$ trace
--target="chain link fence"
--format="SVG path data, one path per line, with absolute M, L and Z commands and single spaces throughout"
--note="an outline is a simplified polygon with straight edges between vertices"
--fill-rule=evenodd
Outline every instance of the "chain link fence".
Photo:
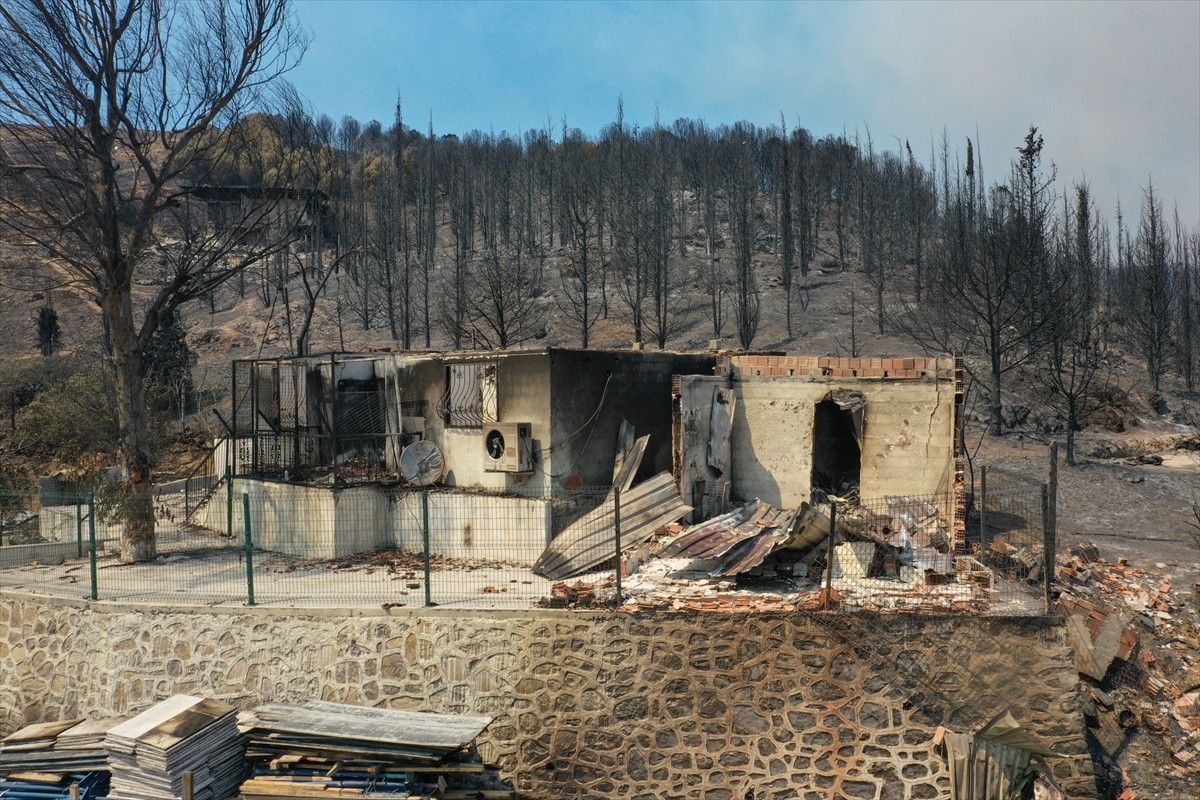
M 460 488 L 427 488 L 372 484 L 340 488 L 280 481 L 220 479 L 199 498 L 190 486 L 154 496 L 156 558 L 132 565 L 121 560 L 122 531 L 136 529 L 114 497 L 74 492 L 9 494 L 1 500 L 0 586 L 107 601 L 158 603 L 408 607 L 445 606 L 496 608 L 619 606 L 679 610 L 814 610 L 1031 615 L 1046 613 L 1045 584 L 1046 522 L 1042 498 L 1025 493 L 976 491 L 972 496 L 891 497 L 780 510 L 757 502 L 691 526 L 672 521 L 682 517 L 669 479 L 660 493 L 629 491 L 624 499 L 609 487 L 584 487 L 555 497 L 540 491 L 499 494 Z

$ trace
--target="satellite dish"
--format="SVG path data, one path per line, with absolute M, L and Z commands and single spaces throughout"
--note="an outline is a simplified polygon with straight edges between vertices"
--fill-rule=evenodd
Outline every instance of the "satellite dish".
M 419 440 L 405 447 L 401 454 L 399 467 L 402 477 L 411 483 L 422 486 L 433 484 L 442 478 L 445 465 L 443 455 L 439 448 L 432 442 L 427 440 Z

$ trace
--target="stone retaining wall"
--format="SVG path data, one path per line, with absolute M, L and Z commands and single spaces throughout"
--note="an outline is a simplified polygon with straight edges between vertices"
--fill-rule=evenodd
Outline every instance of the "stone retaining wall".
M 900 800 L 946 797 L 947 773 L 929 741 L 939 723 L 962 729 L 1008 707 L 1042 739 L 1069 756 L 1055 764 L 1074 797 L 1095 797 L 1075 695 L 1077 676 L 1064 629 L 1056 620 L 776 615 L 647 615 L 539 610 L 508 612 L 439 609 L 411 612 L 153 608 L 134 610 L 101 603 L 90 605 L 8 594 L 0 600 L 0 735 L 29 722 L 79 715 L 135 712 L 174 692 L 201 693 L 249 708 L 261 702 L 321 698 L 337 702 L 495 715 L 480 748 L 527 797 L 737 800 L 775 798 Z

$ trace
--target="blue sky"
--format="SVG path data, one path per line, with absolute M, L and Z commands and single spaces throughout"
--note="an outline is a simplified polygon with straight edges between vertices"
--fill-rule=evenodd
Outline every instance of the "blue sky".
M 473 129 L 514 132 L 566 122 L 592 136 L 614 120 L 617 98 L 623 96 L 627 121 L 643 126 L 689 116 L 717 124 L 746 120 L 762 125 L 778 123 L 781 110 L 790 128 L 800 123 L 815 135 L 869 129 L 877 147 L 893 149 L 906 138 L 920 155 L 945 129 L 958 149 L 970 135 L 982 149 L 986 179 L 1000 179 L 1030 123 L 1039 127 L 1063 185 L 1087 177 L 1103 213 L 1111 215 L 1119 193 L 1128 217 L 1135 217 L 1143 186 L 1151 175 L 1170 212 L 1176 204 L 1186 225 L 1200 227 L 1200 2 L 937 2 L 599 2 L 298 0 L 296 16 L 312 37 L 309 50 L 290 78 L 320 112 L 391 123 L 397 94 L 403 99 L 406 124 L 424 129 L 432 113 L 435 132 L 460 133 Z

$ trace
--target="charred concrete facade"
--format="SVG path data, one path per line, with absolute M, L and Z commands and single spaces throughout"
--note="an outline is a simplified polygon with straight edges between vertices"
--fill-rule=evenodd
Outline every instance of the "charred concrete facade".
M 722 496 L 744 501 L 756 498 L 787 509 L 811 499 L 813 488 L 821 486 L 823 473 L 831 473 L 837 482 L 849 477 L 862 497 L 949 495 L 953 491 L 957 450 L 955 432 L 957 388 L 954 358 L 838 358 L 791 356 L 746 355 L 722 357 L 715 377 L 682 376 L 678 384 L 677 458 L 681 492 L 686 503 L 710 512 L 722 505 Z M 712 451 L 722 436 L 713 426 L 714 391 L 728 390 L 734 408 L 726 446 L 729 456 L 724 469 L 713 467 Z M 840 485 L 825 485 L 830 495 L 838 492 Z
M 446 457 L 448 485 L 501 490 L 538 490 L 553 494 L 582 486 L 607 486 L 611 481 L 621 421 L 630 423 L 637 434 L 652 437 L 641 468 L 646 475 L 671 469 L 671 419 L 670 388 L 673 374 L 712 374 L 716 360 L 713 354 L 684 354 L 665 352 L 552 349 L 502 352 L 471 352 L 391 357 L 376 369 L 393 370 L 398 385 L 412 388 L 405 394 L 428 410 L 443 408 L 424 417 L 424 437 L 438 445 Z M 449 371 L 455 366 L 474 364 L 495 369 L 495 418 L 501 422 L 526 422 L 531 425 L 535 457 L 531 474 L 485 472 L 479 425 L 452 425 L 443 411 Z
M 643 477 L 672 469 L 671 377 L 681 374 L 713 374 L 714 354 L 546 349 L 538 350 L 400 354 L 331 355 L 305 358 L 234 362 L 232 441 L 214 461 L 231 466 L 235 496 L 247 492 L 253 499 L 255 540 L 265 549 L 328 559 L 384 547 L 420 549 L 421 499 L 399 484 L 403 449 L 418 440 L 436 445 L 441 461 L 436 484 L 459 494 L 439 493 L 429 496 L 430 548 L 441 556 L 489 558 L 501 550 L 509 560 L 531 564 L 560 529 L 579 512 L 569 501 L 556 502 L 579 488 L 611 485 L 622 424 L 650 439 L 639 470 Z M 488 431 L 517 427 L 528 434 L 526 457 L 517 468 L 499 467 L 488 456 Z M 193 519 L 205 528 L 241 530 L 243 510 L 215 502 L 203 506 Z

